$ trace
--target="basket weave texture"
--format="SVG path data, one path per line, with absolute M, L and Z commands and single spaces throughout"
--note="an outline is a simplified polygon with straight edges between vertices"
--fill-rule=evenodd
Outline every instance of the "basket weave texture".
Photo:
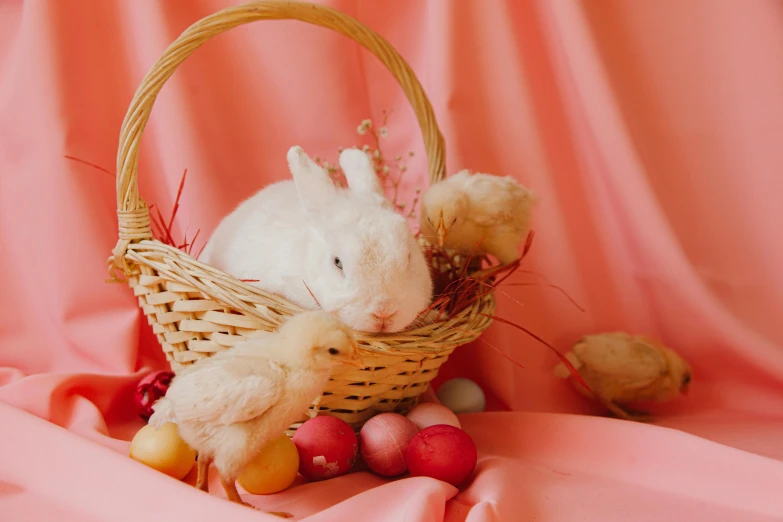
M 111 271 L 121 270 L 134 293 L 174 372 L 200 359 L 230 348 L 239 341 L 261 331 L 271 331 L 302 309 L 280 297 L 245 283 L 232 276 L 198 261 L 183 251 L 153 239 L 148 205 L 139 196 L 137 175 L 140 140 L 158 93 L 180 64 L 207 40 L 234 27 L 254 21 L 292 19 L 332 29 L 354 40 L 374 54 L 389 70 L 403 89 L 417 116 L 427 153 L 430 183 L 437 182 L 445 177 L 445 146 L 431 106 L 411 68 L 386 40 L 356 20 L 329 7 L 301 2 L 281 0 L 267 0 L 233 6 L 206 17 L 190 26 L 165 50 L 138 87 L 122 125 L 117 158 L 117 204 L 119 240 L 109 261 Z M 289 430 L 289 435 L 304 421 L 315 415 L 331 415 L 341 418 L 358 430 L 375 413 L 394 411 L 404 413 L 414 406 L 441 366 L 456 347 L 473 341 L 489 326 L 496 301 L 490 292 L 465 309 L 442 321 L 392 334 L 357 334 L 364 365 L 363 370 L 348 367 L 336 369 L 325 391 Z

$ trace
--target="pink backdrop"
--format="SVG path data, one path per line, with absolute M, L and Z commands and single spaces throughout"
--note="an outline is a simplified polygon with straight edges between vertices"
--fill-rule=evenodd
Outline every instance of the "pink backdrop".
M 583 415 L 601 412 L 550 375 L 556 358 L 544 347 L 498 323 L 484 338 L 525 366 L 515 367 L 481 342 L 459 349 L 439 377 L 466 376 L 477 380 L 489 394 L 492 412 L 462 417 L 480 449 L 479 473 L 465 492 L 429 479 L 383 480 L 363 472 L 251 501 L 262 507 L 288 510 L 311 521 L 680 520 L 783 520 L 783 320 L 783 206 L 783 4 L 775 0 L 729 1 L 405 0 L 331 0 L 326 3 L 358 18 L 388 39 L 410 63 L 430 97 L 447 142 L 449 173 L 465 168 L 515 176 L 543 196 L 536 217 L 537 239 L 526 266 L 565 288 L 588 311 L 581 313 L 557 292 L 538 286 L 508 287 L 500 297 L 499 315 L 521 323 L 564 350 L 582 333 L 618 329 L 658 336 L 690 359 L 696 373 L 690 396 L 656 410 L 662 420 L 651 426 Z M 263 516 L 225 502 L 217 482 L 210 497 L 127 459 L 128 442 L 142 422 L 132 412 L 132 390 L 141 376 L 166 364 L 127 286 L 105 284 L 105 261 L 117 239 L 113 177 L 63 157 L 70 154 L 113 170 L 120 124 L 136 86 L 163 49 L 192 22 L 234 2 L 227 0 L 1 0 L 0 5 L 0 500 L 1 520 L 211 520 L 228 517 L 238 521 Z M 286 177 L 285 150 L 296 142 L 315 155 L 334 158 L 337 147 L 357 143 L 356 124 L 392 108 L 387 152 L 417 151 L 406 180 L 408 190 L 425 182 L 422 148 L 413 114 L 398 86 L 373 57 L 339 34 L 293 22 L 261 22 L 233 30 L 205 45 L 180 68 L 161 93 L 142 142 L 140 183 L 143 197 L 169 211 L 183 169 L 190 169 L 175 231 L 202 229 L 203 238 L 236 202 L 269 182 Z

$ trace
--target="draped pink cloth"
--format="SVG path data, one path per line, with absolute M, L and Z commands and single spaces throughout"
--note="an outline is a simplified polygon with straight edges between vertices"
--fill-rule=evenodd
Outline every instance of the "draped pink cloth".
M 783 205 L 783 6 L 780 2 L 508 0 L 330 0 L 325 3 L 359 19 L 389 40 L 413 67 L 430 98 L 447 143 L 449 174 L 463 168 L 514 176 L 542 196 L 535 218 L 537 238 L 525 267 L 560 285 L 587 310 L 583 314 L 559 293 L 541 285 L 506 287 L 499 294 L 498 315 L 519 323 L 565 351 L 582 333 L 621 330 L 657 336 L 691 360 L 695 373 L 691 395 L 655 409 L 659 421 L 649 426 L 611 419 L 551 374 L 556 358 L 548 349 L 505 325 L 495 324 L 481 342 L 458 349 L 438 378 L 471 377 L 487 390 L 491 412 L 461 417 L 479 447 L 478 473 L 463 491 L 428 478 L 385 480 L 363 471 L 317 484 L 301 484 L 273 497 L 245 497 L 259 507 L 291 511 L 297 519 L 355 521 L 756 521 L 783 520 L 783 359 Z M 142 423 L 132 410 L 132 391 L 142 375 L 167 365 L 128 287 L 105 284 L 107 259 L 117 239 L 113 176 L 63 157 L 74 156 L 114 171 L 119 127 L 134 91 L 158 55 L 191 23 L 234 2 L 227 0 L 2 0 L 0 14 L 0 520 L 96 521 L 265 519 L 264 515 L 226 502 L 214 476 L 211 496 L 129 460 L 128 442 Z M 210 41 L 185 63 L 163 89 L 142 140 L 140 170 L 141 196 L 169 212 L 184 168 L 189 173 L 175 228 L 178 238 L 199 228 L 203 239 L 235 203 L 267 183 L 287 177 L 285 150 L 297 143 L 314 155 L 335 159 L 337 147 L 358 144 L 357 123 L 393 109 L 384 149 L 391 154 L 415 150 L 405 182 L 406 195 L 425 182 L 423 147 L 413 114 L 399 87 L 373 56 L 338 34 L 297 22 L 261 22 L 237 28 Z M 535 274 L 518 274 L 515 282 L 543 281 Z M 491 349 L 490 344 L 521 364 L 521 369 Z

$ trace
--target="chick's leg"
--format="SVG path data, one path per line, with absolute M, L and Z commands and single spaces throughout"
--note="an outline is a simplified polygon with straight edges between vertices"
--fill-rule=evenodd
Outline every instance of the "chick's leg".
M 613 414 L 619 418 L 630 421 L 647 422 L 654 420 L 651 416 L 645 412 L 635 411 L 622 407 L 610 401 L 601 401 Z
M 655 420 L 654 416 L 647 412 L 639 410 L 633 410 L 626 407 L 623 409 L 628 416 L 630 421 L 643 422 L 651 422 Z
M 227 495 L 228 500 L 237 503 L 253 507 L 249 504 L 243 501 L 240 496 L 236 487 L 235 479 L 226 477 L 221 474 L 221 484 L 225 491 Z
M 203 491 L 208 492 L 208 486 L 209 468 L 212 462 L 212 458 L 205 455 L 198 455 L 198 473 L 196 487 Z

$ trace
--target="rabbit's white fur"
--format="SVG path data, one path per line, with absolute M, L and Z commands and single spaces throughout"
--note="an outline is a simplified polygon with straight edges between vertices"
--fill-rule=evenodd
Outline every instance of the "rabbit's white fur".
M 219 224 L 202 253 L 201 261 L 241 279 L 257 279 L 256 286 L 280 295 L 304 308 L 318 308 L 311 291 L 323 309 L 334 314 L 353 329 L 368 332 L 394 332 L 404 330 L 431 301 L 433 286 L 430 271 L 424 256 L 405 219 L 395 211 L 386 197 L 368 156 L 359 149 L 345 149 L 338 159 L 348 182 L 349 189 L 336 188 L 325 170 L 312 161 L 300 147 L 296 146 L 288 150 L 287 159 L 293 179 L 272 184 L 243 202 Z

